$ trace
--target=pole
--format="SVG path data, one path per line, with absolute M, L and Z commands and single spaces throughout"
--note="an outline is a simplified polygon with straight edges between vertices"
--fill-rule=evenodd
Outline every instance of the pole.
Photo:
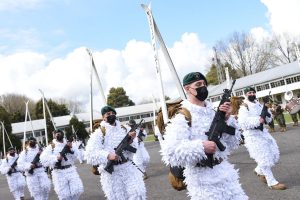
M 45 103 L 44 92 L 43 94 L 42 90 L 39 89 L 40 93 L 41 91 L 42 97 L 43 110 L 44 122 L 45 132 L 46 146 L 48 146 L 48 137 L 47 130 L 46 115 Z
M 86 49 L 90 57 L 91 61 L 91 66 L 92 72 L 90 73 L 94 73 L 96 77 L 96 80 L 98 84 L 100 92 L 101 99 L 103 103 L 103 105 L 107 105 L 106 99 L 105 97 L 103 88 L 98 74 L 94 61 L 93 56 L 91 51 L 88 48 Z
M 166 104 L 165 99 L 164 90 L 162 80 L 161 71 L 158 56 L 158 52 L 156 46 L 156 41 L 154 24 L 153 17 L 151 11 L 149 7 L 143 4 L 141 4 L 142 8 L 143 8 L 147 15 L 148 21 L 150 27 L 150 31 L 152 46 L 154 53 L 154 57 L 156 69 L 156 73 L 158 81 L 159 81 L 160 101 L 162 107 L 162 111 L 164 122 L 165 124 L 169 122 L 169 118 L 168 117 Z

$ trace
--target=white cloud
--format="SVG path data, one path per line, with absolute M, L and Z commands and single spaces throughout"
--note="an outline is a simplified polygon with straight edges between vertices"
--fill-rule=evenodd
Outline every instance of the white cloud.
M 0 87 L 0 94 L 11 92 L 23 94 L 36 100 L 40 98 L 39 89 L 43 90 L 47 98 L 64 98 L 84 102 L 87 106 L 89 99 L 89 84 L 90 62 L 89 57 L 84 47 L 76 49 L 63 58 L 59 58 L 49 61 L 45 55 L 31 52 L 14 54 L 8 56 L 4 55 L 0 55 L 0 85 L 5 87 Z M 106 95 L 111 87 L 123 87 L 126 91 L 130 99 L 137 103 L 144 99 L 150 99 L 153 93 L 158 98 L 158 87 L 154 64 L 153 53 L 150 43 L 132 40 L 127 43 L 126 47 L 122 50 L 107 49 L 103 51 L 93 51 L 94 60 Z M 181 80 L 186 73 L 193 71 L 204 71 L 208 56 L 208 51 L 205 45 L 201 43 L 196 34 L 192 33 L 184 33 L 180 41 L 176 42 L 169 50 L 173 61 Z M 173 82 L 168 68 L 161 52 L 159 54 L 166 93 L 169 97 L 177 97 L 178 93 Z M 99 110 L 101 105 L 97 83 L 94 77 L 95 110 Z
M 277 34 L 288 33 L 300 36 L 300 14 L 299 10 L 300 6 L 300 1 L 298 0 L 275 0 L 277 1 L 271 0 L 261 0 L 261 1 L 268 9 L 268 14 L 269 22 L 271 26 L 273 31 Z
M 255 27 L 257 28 L 252 28 L 250 32 L 256 39 L 259 42 L 265 40 L 263 39 L 267 39 L 271 37 L 270 33 L 264 29 L 260 27 Z
M 25 9 L 32 9 L 36 7 L 41 4 L 45 0 L 1 0 L 0 3 L 0 10 L 8 10 Z

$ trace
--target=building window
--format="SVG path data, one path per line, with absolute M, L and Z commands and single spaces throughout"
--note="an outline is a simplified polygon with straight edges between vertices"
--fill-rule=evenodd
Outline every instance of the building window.
M 243 95 L 243 91 L 241 90 L 236 92 L 236 96 L 242 96 Z
M 269 84 L 263 84 L 256 87 L 257 92 L 258 91 L 260 91 L 270 89 L 270 88 Z M 284 83 L 284 82 L 283 81 L 283 83 Z
M 221 100 L 221 97 L 219 96 L 215 97 L 212 97 L 211 100 L 212 102 L 216 102 Z
M 134 115 L 136 116 L 131 116 L 130 119 L 140 119 L 140 115 Z
M 144 118 L 150 117 L 150 113 L 146 114 L 142 114 L 141 117 Z
M 291 77 L 286 79 L 286 83 L 289 84 L 297 82 L 300 82 L 300 75 L 293 77 Z
M 120 118 L 119 119 L 120 122 L 126 121 L 129 121 L 129 117 L 122 117 Z
M 271 82 L 271 88 L 279 87 L 280 86 L 285 85 L 284 80 L 281 80 L 277 81 Z

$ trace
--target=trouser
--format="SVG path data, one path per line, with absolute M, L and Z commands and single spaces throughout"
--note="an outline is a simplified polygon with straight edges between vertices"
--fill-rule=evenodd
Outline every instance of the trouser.
M 268 124 L 271 129 L 272 129 L 276 128 L 274 126 L 274 120 L 272 118 L 272 121 Z
M 293 114 L 290 114 L 292 119 L 294 123 L 298 122 L 297 113 Z
M 281 128 L 285 128 L 286 126 L 285 119 L 283 114 L 280 114 L 276 116 L 276 120 Z
M 269 187 L 277 184 L 278 182 L 273 175 L 272 170 L 271 172 L 271 167 L 269 166 L 261 166 L 257 165 L 256 169 L 255 167 L 255 172 L 259 175 L 264 175 L 266 177 L 267 183 L 267 184 Z
M 22 196 L 23 198 L 24 196 L 24 190 L 15 190 L 17 191 L 13 191 L 12 193 L 15 199 L 16 200 L 20 200 Z

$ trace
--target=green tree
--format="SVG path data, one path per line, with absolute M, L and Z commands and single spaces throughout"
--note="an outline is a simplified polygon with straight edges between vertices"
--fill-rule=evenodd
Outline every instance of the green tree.
M 115 108 L 128 106 L 132 106 L 136 104 L 131 100 L 129 98 L 126 94 L 126 91 L 122 88 L 124 87 L 118 87 L 116 88 L 112 87 L 109 92 L 108 98 L 107 100 L 107 104 Z
M 17 150 L 21 150 L 21 143 L 20 139 L 15 136 L 16 135 L 11 134 L 12 130 L 9 113 L 3 108 L 5 107 L 0 106 L 0 121 L 4 123 L 4 127 L 11 141 L 13 146 L 16 147 Z M 0 151 L 3 151 L 3 134 L 2 126 L 0 123 L 0 131 L 1 129 L 0 136 Z M 9 141 L 7 137 L 5 137 L 5 144 L 6 148 L 10 147 L 10 145 Z
M 206 75 L 206 78 L 209 85 L 217 85 L 218 83 L 218 78 L 216 65 L 212 64 L 210 69 Z
M 69 115 L 70 113 L 70 112 L 64 104 L 59 104 L 51 100 L 47 101 L 48 106 L 52 115 L 52 117 L 55 117 Z M 52 133 L 54 129 L 54 128 L 52 123 L 48 112 L 46 108 L 46 121 L 48 137 L 48 138 L 50 142 L 53 138 L 53 134 Z M 43 113 L 43 103 L 41 98 L 36 104 L 35 111 L 35 115 L 37 119 L 42 119 L 44 118 Z
M 74 138 L 79 139 L 83 141 L 89 136 L 88 132 L 86 131 L 85 126 L 83 122 L 78 120 L 79 119 L 75 116 L 74 116 L 70 119 L 69 124 L 69 126 L 65 128 L 67 138 Z M 73 126 L 75 132 L 75 136 L 72 130 L 72 126 Z

